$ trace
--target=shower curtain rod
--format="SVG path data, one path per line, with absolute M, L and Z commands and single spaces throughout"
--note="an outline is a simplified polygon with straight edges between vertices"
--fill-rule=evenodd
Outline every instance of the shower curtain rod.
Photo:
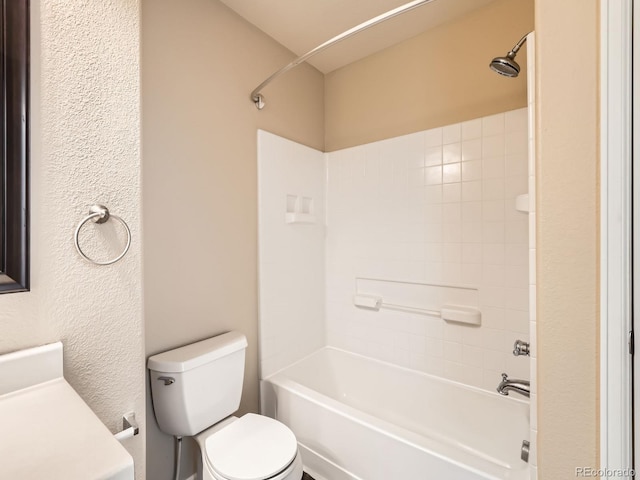
M 276 78 L 299 65 L 318 53 L 335 44 L 360 32 L 394 17 L 400 15 L 423 5 L 430 3 L 435 0 L 415 0 L 375 17 L 360 24 L 334 37 L 295 59 L 285 66 L 275 72 L 254 89 L 251 93 L 251 99 L 259 110 L 263 109 L 265 105 L 263 95 L 259 92 Z

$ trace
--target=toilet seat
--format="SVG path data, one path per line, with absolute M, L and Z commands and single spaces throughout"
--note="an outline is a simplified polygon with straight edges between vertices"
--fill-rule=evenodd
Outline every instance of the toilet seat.
M 207 467 L 218 477 L 230 480 L 264 480 L 276 476 L 291 465 L 297 454 L 297 441 L 292 431 L 283 424 L 271 418 L 255 414 L 247 414 L 214 433 L 205 440 L 205 456 Z

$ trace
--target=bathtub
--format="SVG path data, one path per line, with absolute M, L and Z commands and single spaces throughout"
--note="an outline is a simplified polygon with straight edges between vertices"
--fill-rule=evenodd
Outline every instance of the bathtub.
M 297 437 L 305 468 L 317 480 L 454 480 L 505 479 L 522 480 L 530 478 L 528 464 L 520 459 L 522 441 L 529 438 L 529 402 L 502 396 L 330 347 L 325 347 L 296 363 L 261 381 L 262 413 L 277 419 L 290 427 Z

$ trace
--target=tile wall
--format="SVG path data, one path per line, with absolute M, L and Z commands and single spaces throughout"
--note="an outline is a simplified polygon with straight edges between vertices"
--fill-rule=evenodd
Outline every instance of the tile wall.
M 504 371 L 514 378 L 529 378 L 529 359 L 511 355 L 515 339 L 529 341 L 529 238 L 527 213 L 515 210 L 516 197 L 529 191 L 527 108 L 517 110 L 334 152 L 327 154 L 326 317 L 327 344 L 494 391 Z M 446 323 L 434 316 L 383 309 L 374 312 L 353 306 L 357 278 L 370 278 L 404 282 L 473 287 L 478 289 L 478 305 L 482 313 L 482 327 Z
M 264 378 L 325 345 L 324 319 L 325 259 L 325 159 L 323 153 L 264 131 L 258 131 L 259 258 L 259 332 L 260 378 Z

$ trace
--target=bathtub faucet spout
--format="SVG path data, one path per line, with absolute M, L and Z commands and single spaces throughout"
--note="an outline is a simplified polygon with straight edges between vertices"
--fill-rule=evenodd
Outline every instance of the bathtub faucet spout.
M 502 395 L 508 395 L 510 391 L 518 393 L 529 398 L 530 394 L 530 382 L 526 380 L 509 379 L 507 373 L 502 373 L 502 380 L 497 388 L 498 393 Z

